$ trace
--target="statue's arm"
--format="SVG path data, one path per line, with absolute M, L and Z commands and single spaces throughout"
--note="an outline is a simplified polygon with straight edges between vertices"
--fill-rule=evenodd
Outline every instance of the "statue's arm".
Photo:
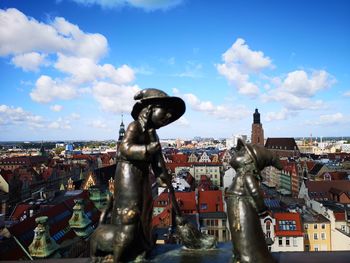
M 125 135 L 119 147 L 120 152 L 124 156 L 129 160 L 146 160 L 149 158 L 146 147 L 146 144 L 140 144 L 138 143 L 138 139 L 142 134 L 142 129 L 139 123 L 135 121 L 131 123 L 130 123 L 125 133 Z
M 265 206 L 264 199 L 260 191 L 259 185 L 257 180 L 256 179 L 256 175 L 252 173 L 247 173 L 245 176 L 245 183 L 248 191 L 252 197 L 254 201 L 258 214 L 262 214 L 266 212 L 267 211 L 267 207 Z

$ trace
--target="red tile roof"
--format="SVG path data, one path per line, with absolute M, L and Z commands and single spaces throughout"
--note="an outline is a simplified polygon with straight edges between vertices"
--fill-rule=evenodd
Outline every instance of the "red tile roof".
M 194 191 L 192 192 L 177 192 L 175 193 L 176 199 L 181 210 L 182 211 L 184 211 L 188 213 L 190 210 L 190 213 L 194 212 L 197 210 L 195 197 L 195 193 Z M 160 206 L 159 201 L 168 201 L 168 192 L 162 192 L 154 201 L 154 207 L 163 207 L 167 206 L 167 204 L 161 205 Z
M 338 221 L 345 221 L 345 212 L 334 212 L 335 220 Z
M 220 190 L 216 190 L 214 191 L 200 191 L 198 192 L 199 204 L 199 212 L 206 212 L 204 213 L 211 212 L 224 212 L 223 208 L 223 204 L 222 191 Z M 202 206 L 202 204 L 206 204 L 207 209 L 202 209 L 206 206 Z
M 301 222 L 301 217 L 299 213 L 291 213 L 285 212 L 287 213 L 274 213 L 273 217 L 276 219 L 275 232 L 276 236 L 303 236 L 303 234 Z M 284 229 L 283 225 L 288 225 L 290 226 L 289 223 L 294 226 L 294 230 L 292 226 Z M 286 224 L 287 220 L 288 224 Z
M 170 158 L 174 163 L 187 163 L 188 157 L 187 155 L 183 154 L 173 154 L 175 155 L 171 155 Z
M 28 218 L 29 216 L 29 210 L 32 205 L 28 204 L 18 204 L 15 208 L 11 215 L 11 219 L 15 221 L 20 219 L 24 214 L 25 211 L 27 211 L 26 214 Z

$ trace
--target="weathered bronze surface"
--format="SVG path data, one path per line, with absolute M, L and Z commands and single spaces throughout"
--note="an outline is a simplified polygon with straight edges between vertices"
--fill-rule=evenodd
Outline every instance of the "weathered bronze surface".
M 162 157 L 161 148 L 156 130 L 180 118 L 185 113 L 185 104 L 181 98 L 168 96 L 165 92 L 155 89 L 145 89 L 135 95 L 133 99 L 138 100 L 134 106 L 131 114 L 134 120 L 128 127 L 117 152 L 118 162 L 115 175 L 115 189 L 113 207 L 110 204 L 106 211 L 102 213 L 100 224 L 92 236 L 91 241 L 91 255 L 94 260 L 100 256 L 113 254 L 113 262 L 124 262 L 143 259 L 150 251 L 154 244 L 151 231 L 152 207 L 153 202 L 151 192 L 151 186 L 149 181 L 150 167 L 155 175 L 160 178 L 167 186 L 171 185 L 171 179 L 165 167 L 164 161 Z M 110 224 L 106 224 L 105 219 L 111 210 L 112 215 Z M 106 261 L 111 260 L 110 256 L 107 256 Z
M 278 158 L 262 146 L 246 144 L 241 140 L 239 140 L 235 153 L 229 164 L 236 170 L 236 175 L 226 193 L 227 212 L 231 234 L 233 249 L 233 255 L 232 262 L 247 263 L 266 263 L 275 262 L 269 251 L 265 242 L 265 238 L 260 223 L 259 216 L 264 214 L 267 210 L 262 196 L 259 189 L 260 175 L 261 170 L 268 166 L 273 166 L 281 170 L 281 165 Z

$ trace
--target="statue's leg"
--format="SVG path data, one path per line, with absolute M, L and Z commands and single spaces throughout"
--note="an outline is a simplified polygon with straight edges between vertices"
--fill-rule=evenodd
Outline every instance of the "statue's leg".
M 113 251 L 114 263 L 118 263 L 124 255 L 128 246 L 132 243 L 136 229 L 137 225 L 135 223 L 128 225 L 124 225 L 120 227 L 120 231 L 121 232 L 117 233 L 117 238 L 115 243 L 113 247 Z

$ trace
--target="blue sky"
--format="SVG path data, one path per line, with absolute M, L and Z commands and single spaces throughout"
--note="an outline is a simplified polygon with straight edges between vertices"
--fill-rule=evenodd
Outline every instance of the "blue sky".
M 160 138 L 191 138 L 195 136 L 223 138 L 238 134 L 250 134 L 253 111 L 259 109 L 266 137 L 312 136 L 348 136 L 350 131 L 350 113 L 349 109 L 350 93 L 350 2 L 345 0 L 237 1 L 158 0 L 0 0 L 0 140 L 39 140 L 116 139 L 122 114 L 126 124 L 131 121 L 130 112 L 133 102 L 133 94 L 143 88 L 159 88 L 170 94 L 182 97 L 186 101 L 187 110 L 183 118 L 159 131 Z

